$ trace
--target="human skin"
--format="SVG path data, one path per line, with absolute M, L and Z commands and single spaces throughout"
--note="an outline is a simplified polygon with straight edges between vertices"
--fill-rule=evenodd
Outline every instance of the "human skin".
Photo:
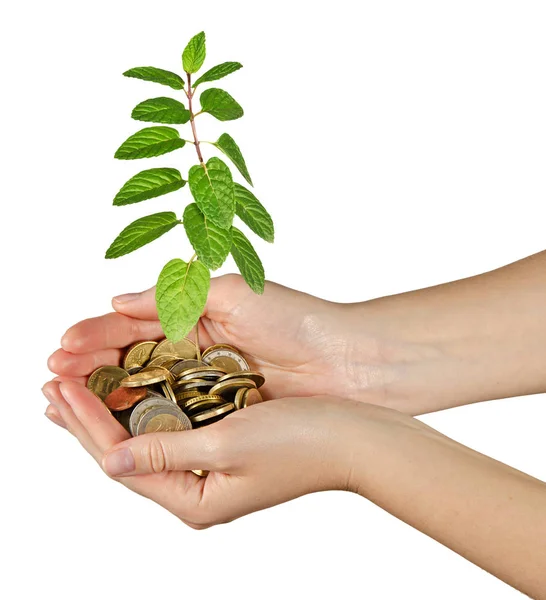
M 68 428 L 111 476 L 162 505 L 191 526 L 200 528 L 224 522 L 313 491 L 342 488 L 359 493 L 534 598 L 546 598 L 546 484 L 456 443 L 409 416 L 476 401 L 545 391 L 546 321 L 542 316 L 546 290 L 546 252 L 496 271 L 433 288 L 352 305 L 333 304 L 269 283 L 263 297 L 253 296 L 236 276 L 215 279 L 200 329 L 202 346 L 224 342 L 236 345 L 267 378 L 266 398 L 286 397 L 241 410 L 210 426 L 195 431 L 130 437 L 84 385 L 86 376 L 99 365 L 119 363 L 122 348 L 136 340 L 162 337 L 151 290 L 131 300 L 114 302 L 115 313 L 71 327 L 48 365 L 61 376 L 43 388 L 51 404 L 46 415 Z M 199 468 L 212 471 L 204 480 L 187 471 Z

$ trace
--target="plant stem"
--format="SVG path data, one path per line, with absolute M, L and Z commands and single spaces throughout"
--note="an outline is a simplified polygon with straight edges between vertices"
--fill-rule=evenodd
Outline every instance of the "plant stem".
M 203 159 L 195 125 L 192 101 L 194 92 L 191 87 L 191 74 L 187 73 L 188 86 L 188 90 L 186 94 L 188 98 L 191 128 L 193 133 L 194 143 L 199 160 L 204 169 L 206 170 L 206 166 Z M 195 341 L 197 353 L 197 360 L 201 362 L 202 358 L 200 347 L 199 334 L 199 325 L 200 317 L 195 326 Z M 188 264 L 191 264 L 196 257 L 195 253 Z
M 195 116 L 193 112 L 192 99 L 193 101 L 194 91 L 191 87 L 191 74 L 187 74 L 188 85 L 188 89 L 187 93 L 188 99 L 190 116 L 190 120 L 195 146 L 200 163 L 205 169 L 205 164 L 201 153 L 199 139 L 198 141 L 197 133 L 194 120 Z

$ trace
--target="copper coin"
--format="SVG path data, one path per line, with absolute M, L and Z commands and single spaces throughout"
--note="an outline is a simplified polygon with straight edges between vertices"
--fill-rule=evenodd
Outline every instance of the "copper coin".
M 110 393 L 104 400 L 104 402 L 111 411 L 122 411 L 132 407 L 138 402 L 147 397 L 148 391 L 146 387 L 131 388 L 123 387 L 119 387 Z

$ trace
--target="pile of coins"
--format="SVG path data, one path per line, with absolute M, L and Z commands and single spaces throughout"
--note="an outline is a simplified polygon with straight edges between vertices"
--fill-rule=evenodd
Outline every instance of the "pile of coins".
M 216 422 L 232 412 L 263 401 L 259 389 L 266 380 L 261 373 L 250 370 L 248 363 L 237 349 L 227 344 L 220 344 L 209 347 L 201 354 L 193 341 L 185 338 L 175 343 L 165 339 L 161 341 L 144 341 L 133 344 L 126 350 L 122 363 L 123 367 L 113 366 L 100 367 L 89 376 L 87 387 L 103 401 L 112 414 L 132 436 L 155 432 L 181 431 L 204 426 Z M 197 475 L 206 476 L 206 471 L 194 470 Z

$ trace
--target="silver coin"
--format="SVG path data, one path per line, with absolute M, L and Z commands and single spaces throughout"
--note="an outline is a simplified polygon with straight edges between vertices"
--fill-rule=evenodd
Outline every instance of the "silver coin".
M 137 435 L 141 435 L 145 433 L 166 432 L 183 431 L 192 429 L 192 424 L 189 418 L 178 406 L 171 403 L 169 407 L 157 407 L 151 408 L 144 413 L 137 424 Z
M 233 363 L 237 365 L 239 371 L 249 371 L 250 368 L 247 362 L 241 355 L 234 351 L 227 348 L 219 348 L 207 354 L 203 360 L 208 365 L 214 366 L 223 369 L 227 372 L 231 372 L 237 370 L 233 368 L 224 368 Z M 227 358 L 227 362 L 223 360 Z
M 132 435 L 134 436 L 138 435 L 138 424 L 143 415 L 149 410 L 159 407 L 167 409 L 174 406 L 178 407 L 169 400 L 159 396 L 154 396 L 146 398 L 136 405 L 131 414 L 129 422 L 129 428 Z
M 177 378 L 181 376 L 184 371 L 195 368 L 200 367 L 207 366 L 206 364 L 200 361 L 193 359 L 182 359 L 170 368 L 171 373 Z

